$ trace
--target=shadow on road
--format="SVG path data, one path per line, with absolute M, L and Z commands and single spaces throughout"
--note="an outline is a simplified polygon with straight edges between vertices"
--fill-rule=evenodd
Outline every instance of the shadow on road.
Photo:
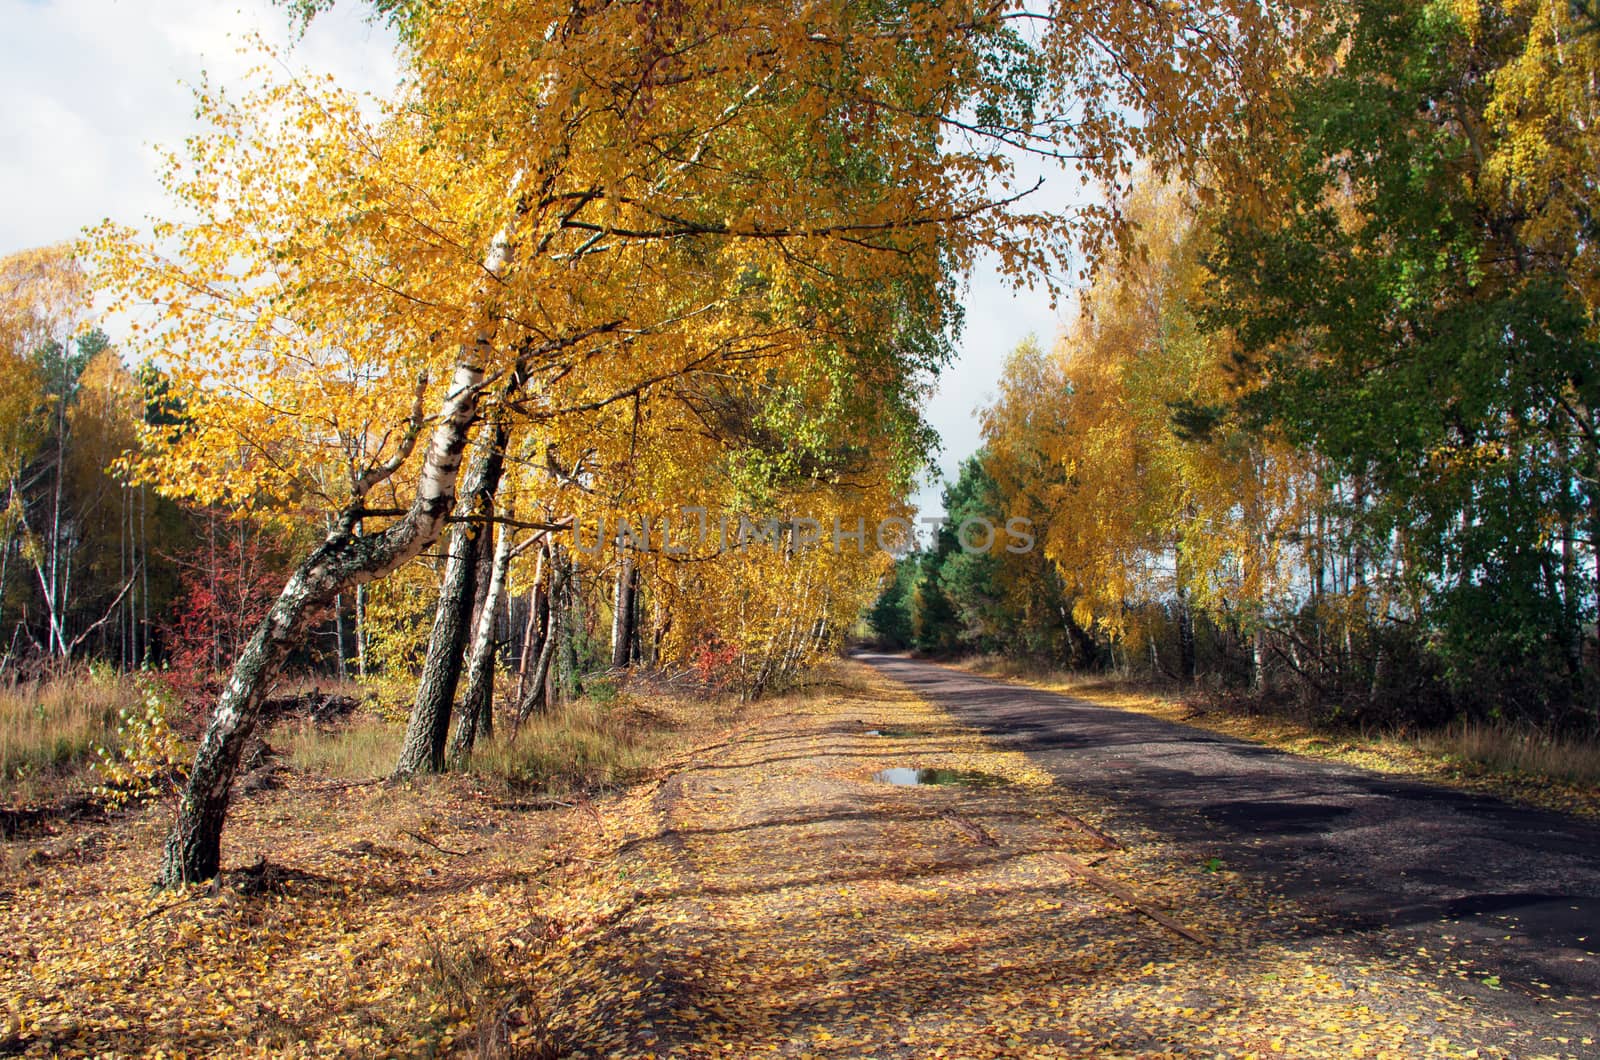
M 1454 947 L 1454 955 L 1527 986 L 1530 994 L 1600 1000 L 1600 827 L 1558 814 L 1300 757 L 1137 713 L 1115 710 L 1070 696 L 1012 685 L 901 656 L 864 654 L 858 658 L 1030 759 L 1065 785 L 1092 791 L 1112 808 L 1111 827 L 1151 829 L 1247 873 L 1336 920 L 1375 947 L 1415 946 L 1419 937 Z M 1408 942 L 1382 931 L 1404 928 Z

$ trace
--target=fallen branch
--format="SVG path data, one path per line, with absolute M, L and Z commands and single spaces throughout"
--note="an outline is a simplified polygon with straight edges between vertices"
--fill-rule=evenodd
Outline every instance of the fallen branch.
M 306 790 L 317 792 L 338 791 L 371 786 L 388 783 L 393 778 L 386 776 L 362 781 L 349 781 L 331 782 L 323 784 L 308 785 Z
M 1073 855 L 1058 851 L 1045 851 L 1048 857 L 1076 873 L 1095 886 L 1171 931 L 1199 945 L 1210 948 L 1216 944 L 1209 937 L 1198 931 L 1180 923 L 1141 900 L 1126 886 L 1092 868 L 1086 863 Z
M 941 812 L 937 815 L 942 819 L 954 825 L 981 845 L 991 847 L 998 847 L 998 843 L 982 826 L 968 819 L 949 812 Z
M 221 875 L 213 878 L 208 885 L 195 891 L 187 896 L 162 905 L 140 916 L 137 922 L 143 922 L 182 906 L 206 898 L 216 897 L 220 894 L 221 884 Z
M 216 890 L 207 889 L 178 900 L 160 906 L 146 913 L 137 919 L 140 923 L 165 913 L 180 906 L 205 898 L 215 896 Z
M 1085 836 L 1105 849 L 1125 849 L 1123 844 L 1091 825 L 1071 815 L 1061 815 L 1060 822 L 1063 826 L 1076 833 Z
M 459 851 L 446 848 L 418 833 L 413 831 L 404 831 L 403 834 L 436 850 L 448 855 L 462 857 L 469 856 L 475 851 Z

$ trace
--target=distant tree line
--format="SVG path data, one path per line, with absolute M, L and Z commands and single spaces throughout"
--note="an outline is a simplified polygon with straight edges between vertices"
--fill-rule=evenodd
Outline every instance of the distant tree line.
M 945 493 L 952 519 L 967 506 L 1034 518 L 1043 564 L 956 555 L 941 541 L 903 564 L 872 615 L 880 637 L 932 651 L 992 651 L 1141 674 L 1283 704 L 1345 723 L 1431 725 L 1466 716 L 1591 735 L 1600 727 L 1600 418 L 1600 259 L 1595 78 L 1600 72 L 1600 27 L 1584 4 L 1334 2 L 1298 41 L 1302 60 L 1277 91 L 1276 111 L 1191 183 L 1146 182 L 1127 205 L 1134 235 L 1083 295 L 1080 318 L 1052 351 L 1028 344 L 1012 354 L 997 400 L 984 413 L 986 446 Z

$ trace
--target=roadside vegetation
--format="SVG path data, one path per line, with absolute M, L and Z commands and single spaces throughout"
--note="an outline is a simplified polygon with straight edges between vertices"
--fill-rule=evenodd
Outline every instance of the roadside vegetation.
M 1221 151 L 1210 172 L 1178 181 L 1151 170 L 1126 202 L 1133 245 L 1104 262 L 1054 345 L 1018 345 L 980 417 L 984 442 L 943 492 L 949 524 L 900 566 L 871 612 L 878 642 L 944 656 L 1001 654 L 1025 666 L 1111 677 L 1173 692 L 1202 723 L 1284 727 L 1334 742 L 1380 743 L 1439 758 L 1446 769 L 1592 787 L 1600 727 L 1600 260 L 1584 231 L 1600 205 L 1586 162 L 1600 124 L 1591 120 L 1600 20 L 1582 5 L 1340 0 L 1298 40 L 1300 61 L 1280 85 L 1281 119 L 1265 122 L 1237 155 Z M 1006 552 L 969 547 L 1014 518 L 1030 521 L 1035 547 Z
M 0 691 L 0 751 L 6 769 L 0 783 L 0 808 L 36 821 L 93 808 L 119 807 L 146 795 L 171 795 L 181 786 L 199 726 L 155 677 L 82 670 Z M 585 796 L 622 786 L 651 772 L 674 748 L 678 733 L 725 722 L 739 706 L 739 697 L 707 688 L 691 673 L 642 675 L 630 686 L 625 678 L 596 694 L 563 702 L 479 743 L 459 765 L 460 771 L 510 793 L 554 797 Z M 266 771 L 255 783 L 279 783 L 284 772 L 335 781 L 366 782 L 387 779 L 405 736 L 405 718 L 386 710 L 358 682 L 292 682 L 278 699 L 244 763 L 246 782 L 255 768 Z M 161 718 L 151 734 L 150 711 Z
M 13 959 L 0 964 L 0 1046 L 19 1055 L 210 1054 L 246 1057 L 373 1055 L 513 1057 L 754 1055 L 799 1044 L 819 1055 L 949 1049 L 964 1057 L 1085 1056 L 1152 1040 L 1183 1052 L 1455 1057 L 1500 1033 L 1461 993 L 1483 974 L 1471 964 L 1343 952 L 1298 911 L 1231 866 L 1213 865 L 1136 829 L 1101 830 L 1108 807 L 1092 793 L 1056 784 L 1032 762 L 861 666 L 827 665 L 805 687 L 752 704 L 653 687 L 646 700 L 590 704 L 562 728 L 591 732 L 611 718 L 652 761 L 626 788 L 603 781 L 557 798 L 510 790 L 497 772 L 363 783 L 356 753 L 321 760 L 354 767 L 348 778 L 292 767 L 235 795 L 236 850 L 213 885 L 184 893 L 152 892 L 148 882 L 173 799 L 153 799 L 56 835 L 36 833 L 0 841 L 0 929 Z M 873 769 L 934 762 L 997 784 L 908 790 L 872 780 Z M 367 718 L 342 725 L 315 746 L 366 745 Z M 871 967 L 872 989 L 840 972 Z
M 720 744 L 748 707 L 739 697 L 708 692 L 691 677 L 654 675 L 645 687 L 571 704 L 484 745 L 468 769 L 433 778 L 389 779 L 404 724 L 361 708 L 332 721 L 287 714 L 261 733 L 236 794 L 238 850 L 214 885 L 178 895 L 152 892 L 149 884 L 175 800 L 174 788 L 71 822 L 52 817 L 18 817 L 0 839 L 0 919 L 10 951 L 29 955 L 0 967 L 0 1047 L 51 1054 L 196 1050 L 239 1056 L 299 1055 L 311 1040 L 361 1053 L 539 1057 L 571 1054 L 572 1040 L 551 1031 L 543 957 L 606 925 L 615 914 L 613 886 L 623 868 L 604 862 L 618 838 L 609 823 L 618 799 L 631 788 L 647 792 L 700 746 Z M 763 707 L 778 712 L 838 691 L 845 673 L 825 667 L 823 682 Z M 94 776 L 81 768 L 56 777 L 62 786 L 87 787 Z M 190 974 L 197 961 L 209 970 L 200 980 Z
M 1332 759 L 1383 773 L 1402 775 L 1554 810 L 1600 819 L 1600 743 L 1584 739 L 1553 737 L 1532 729 L 1465 720 L 1422 732 L 1328 724 L 1260 704 L 1252 699 L 1183 691 L 1176 683 L 1126 675 L 1066 670 L 1043 663 L 994 655 L 976 655 L 948 661 L 971 672 L 1078 697 L 1103 706 L 1148 714 L 1308 757 Z
M 862 745 L 808 778 L 819 797 L 878 810 L 873 741 L 926 736 L 867 727 L 888 700 L 837 659 L 862 617 L 876 642 L 948 658 L 994 655 L 1014 675 L 1279 743 L 1581 809 L 1593 806 L 1600 719 L 1600 153 L 1600 18 L 1592 5 L 1520 0 L 1187 0 L 1106 4 L 891 0 L 587 3 L 559 0 L 368 0 L 369 15 L 395 45 L 395 92 L 375 99 L 265 50 L 239 85 L 199 78 L 191 126 L 160 167 L 167 219 L 112 218 L 52 246 L 0 249 L 0 937 L 1 1052 L 555 1056 L 592 1038 L 654 1041 L 642 995 L 676 1006 L 694 973 L 599 1011 L 594 990 L 549 1009 L 555 951 L 593 972 L 587 942 L 656 898 L 723 929 L 716 871 L 694 849 L 766 844 L 772 822 L 736 815 L 795 796 L 729 790 L 716 763 L 748 710 L 821 730 L 765 734 L 808 753 L 840 736 Z M 940 446 L 926 409 L 963 329 L 982 327 L 963 300 L 977 268 L 1080 309 L 1057 343 L 1015 348 L 982 419 L 983 445 L 944 492 L 950 522 L 918 549 L 911 500 Z M 1041 831 L 1011 849 L 974 822 L 921 813 L 889 825 L 874 873 L 929 843 L 928 875 L 1048 852 Z M 1150 1052 L 1197 1029 L 1241 1054 L 1281 1051 L 1262 1025 L 1229 1025 L 1163 991 L 1161 1018 L 1124 1052 Z M 1078 922 L 1081 951 L 1012 949 L 1013 971 L 1110 960 L 1135 988 L 1143 972 L 1095 911 Z M 785 971 L 821 1008 L 840 985 L 801 962 Z M 628 855 L 657 840 L 661 889 L 649 895 Z M 837 959 L 848 964 L 859 910 L 836 902 Z M 332 0 L 274 0 L 302 31 Z M 742 763 L 756 785 L 785 786 L 778 756 Z M 667 826 L 673 801 L 703 800 L 693 835 Z M 751 861 L 755 922 L 765 926 L 768 863 Z M 779 838 L 768 849 L 812 872 L 815 852 Z M 1021 812 L 1045 813 L 1055 800 L 1041 773 Z M 794 1001 L 781 977 L 759 985 L 773 1013 Z M 950 728 L 974 760 L 1018 761 Z M 895 877 L 875 896 L 939 902 Z M 1176 872 L 1196 896 L 1220 867 Z M 965 926 L 935 942 L 964 963 Z M 1013 881 L 1032 913 L 1061 906 Z M 973 890 L 990 932 L 1007 919 Z

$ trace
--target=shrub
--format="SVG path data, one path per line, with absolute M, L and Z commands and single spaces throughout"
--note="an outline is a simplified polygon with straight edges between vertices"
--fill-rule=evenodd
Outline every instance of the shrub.
M 173 789 L 186 774 L 193 751 L 171 727 L 169 713 L 172 708 L 173 694 L 148 677 L 141 677 L 142 703 L 139 707 L 121 709 L 112 745 L 102 744 L 96 747 L 93 769 L 99 780 L 92 793 L 109 805 L 115 806 Z

